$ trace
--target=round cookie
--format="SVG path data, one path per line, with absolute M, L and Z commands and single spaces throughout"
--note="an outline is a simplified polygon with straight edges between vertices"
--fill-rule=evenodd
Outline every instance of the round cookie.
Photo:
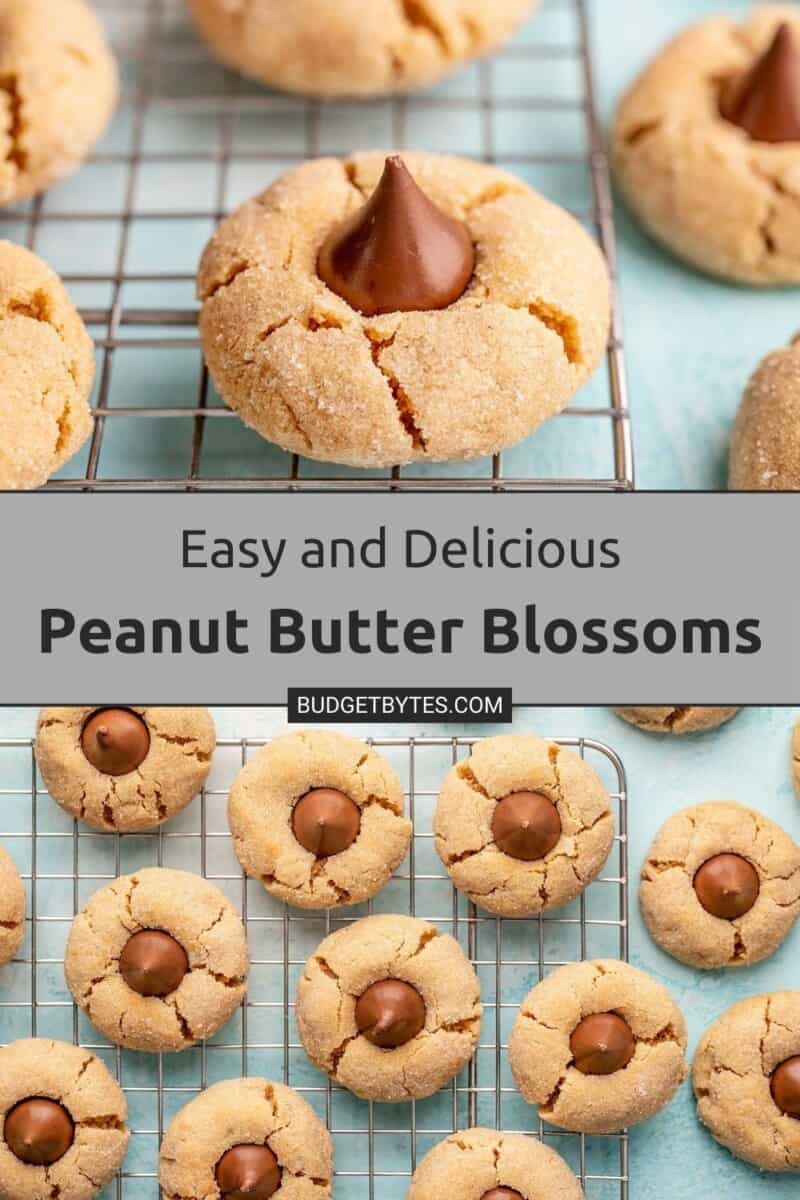
M 49 794 L 71 816 L 99 830 L 123 832 L 152 829 L 180 813 L 201 790 L 207 778 L 216 744 L 214 723 L 207 708 L 120 707 L 43 708 L 39 714 L 35 747 L 37 762 Z
M 764 1170 L 780 1172 L 800 1171 L 800 1024 L 800 991 L 783 991 L 747 998 L 730 1007 L 706 1032 L 697 1049 L 692 1073 L 699 1117 L 715 1138 L 736 1156 Z
M 457 941 L 423 920 L 397 915 L 374 915 L 338 930 L 323 941 L 306 965 L 297 993 L 297 1021 L 302 1043 L 311 1061 L 338 1083 L 363 1099 L 393 1103 L 429 1097 L 451 1079 L 470 1061 L 477 1047 L 482 1017 L 479 981 Z M 419 1027 L 420 1008 L 423 1026 Z
M 430 84 L 477 57 L 488 53 L 505 41 L 537 4 L 539 0 L 436 0 L 435 5 L 411 0 L 347 0 L 298 0 L 289 8 L 277 0 L 188 0 L 189 9 L 211 50 L 232 67 L 277 88 L 323 97 L 366 96 L 405 91 Z
M 402 783 L 383 758 L 363 742 L 324 729 L 288 733 L 270 742 L 243 768 L 231 788 L 228 813 L 235 851 L 244 871 L 282 902 L 305 909 L 328 909 L 360 903 L 374 896 L 387 883 L 408 852 L 413 826 L 405 817 Z
M 23 247 L 0 240 L 0 489 L 27 490 L 40 487 L 77 452 L 91 433 L 92 421 L 89 402 L 94 376 L 94 352 L 92 342 L 59 277 L 41 259 Z M 0 5 L 0 60 L 2 56 L 2 9 Z M 4 93 L 0 87 L 0 108 Z
M 221 1081 L 206 1089 L 178 1112 L 166 1131 L 160 1151 L 159 1178 L 164 1200 L 179 1200 L 184 1197 L 251 1195 L 263 1200 L 279 1191 L 295 1200 L 325 1200 L 332 1195 L 333 1149 L 330 1135 L 312 1108 L 293 1089 L 262 1078 L 250 1078 Z
M 419 152 L 388 159 L 381 153 L 363 153 L 345 160 L 326 158 L 293 169 L 222 223 L 203 255 L 199 271 L 200 331 L 206 359 L 219 393 L 250 427 L 285 449 L 313 459 L 364 468 L 424 461 L 463 460 L 494 453 L 520 441 L 563 408 L 599 364 L 607 345 L 610 317 L 608 268 L 597 245 L 571 216 L 507 173 L 474 161 Z M 344 297 L 379 288 L 381 303 L 367 316 Z M 334 277 L 339 291 L 322 281 Z M 454 296 L 449 306 L 431 307 Z
M 483 739 L 473 747 L 470 757 L 454 766 L 444 780 L 434 819 L 435 846 L 454 885 L 478 906 L 503 916 L 518 917 L 529 916 L 570 902 L 596 878 L 607 861 L 614 841 L 615 827 L 609 794 L 596 773 L 578 755 L 549 741 L 529 735 L 505 735 Z
M 740 23 L 728 16 L 712 17 L 679 35 L 638 78 L 618 108 L 613 139 L 617 178 L 633 211 L 652 235 L 682 259 L 714 275 L 753 285 L 797 284 L 800 280 L 800 17 L 795 5 L 759 5 Z M 789 26 L 776 41 L 782 23 Z
M 408 1200 L 431 1200 L 435 1197 L 449 1197 L 453 1200 L 518 1200 L 583 1200 L 584 1194 L 577 1179 L 562 1158 L 554 1150 L 532 1137 L 479 1128 L 473 1128 L 456 1134 L 434 1147 L 419 1164 L 412 1179 Z
M 25 929 L 25 890 L 15 863 L 7 852 L 0 845 L 0 967 L 11 961 L 23 942 Z
M 76 168 L 105 131 L 116 105 L 118 90 L 117 68 L 95 11 L 83 0 L 1 0 L 0 11 L 0 206 L 12 205 L 43 190 Z
M 538 1105 L 540 1118 L 567 1130 L 596 1134 L 612 1133 L 655 1116 L 671 1099 L 689 1072 L 683 1058 L 687 1042 L 686 1023 L 668 991 L 649 975 L 620 961 L 605 960 L 571 964 L 558 968 L 528 994 L 513 1027 L 509 1044 L 510 1064 L 518 1087 L 529 1103 Z
M 731 443 L 729 469 L 729 489 L 743 491 L 800 491 L 800 338 L 790 346 L 771 353 L 763 360 L 749 381 L 737 416 Z
M 800 915 L 800 849 L 782 828 L 760 813 L 735 803 L 715 802 L 689 807 L 671 817 L 661 829 L 650 848 L 641 874 L 640 902 L 643 915 L 654 940 L 670 955 L 692 966 L 705 969 L 750 965 L 771 955 L 791 931 Z
M 112 1042 L 129 1049 L 155 1052 L 183 1050 L 212 1035 L 228 1021 L 245 996 L 249 959 L 244 929 L 236 911 L 220 890 L 201 877 L 186 872 L 160 868 L 151 868 L 121 878 L 94 894 L 74 920 L 66 948 L 65 976 L 73 997 L 99 1031 Z
M 46 1196 L 58 1196 L 62 1200 L 90 1200 L 111 1181 L 122 1165 L 128 1143 L 127 1106 L 123 1092 L 101 1060 L 83 1048 L 56 1041 L 25 1038 L 0 1048 L 0 1192 L 6 1200 L 34 1200 Z
M 704 732 L 718 727 L 733 718 L 740 709 L 736 707 L 685 706 L 641 706 L 637 707 L 621 707 L 614 710 L 620 718 L 646 732 L 681 735 Z

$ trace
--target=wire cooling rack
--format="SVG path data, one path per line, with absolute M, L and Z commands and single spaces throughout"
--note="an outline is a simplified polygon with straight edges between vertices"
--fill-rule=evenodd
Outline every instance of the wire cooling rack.
M 336 1155 L 336 1200 L 404 1200 L 417 1162 L 432 1146 L 455 1131 L 475 1124 L 537 1135 L 563 1155 L 581 1179 L 588 1200 L 627 1200 L 629 1183 L 627 1134 L 593 1138 L 544 1127 L 517 1093 L 508 1066 L 507 1039 L 521 1000 L 536 982 L 562 963 L 597 957 L 628 958 L 627 799 L 624 767 L 614 752 L 599 742 L 574 738 L 558 739 L 596 768 L 609 789 L 617 819 L 617 838 L 606 872 L 573 904 L 533 920 L 499 919 L 475 909 L 453 890 L 433 846 L 432 815 L 441 781 L 452 763 L 467 755 L 476 738 L 373 739 L 403 779 L 415 833 L 409 858 L 394 878 L 371 904 L 326 915 L 290 910 L 271 899 L 260 885 L 244 879 L 233 853 L 225 815 L 227 793 L 238 770 L 265 741 L 220 741 L 206 790 L 197 802 L 157 834 L 99 834 L 67 817 L 41 789 L 30 740 L 0 740 L 0 838 L 20 867 L 28 889 L 28 927 L 21 956 L 0 973 L 0 1043 L 34 1034 L 78 1043 L 102 1056 L 128 1095 L 132 1139 L 123 1172 L 116 1182 L 116 1200 L 157 1200 L 157 1152 L 164 1129 L 175 1113 L 202 1088 L 222 1078 L 258 1074 L 292 1085 L 313 1105 L 332 1132 Z M 407 913 L 428 919 L 458 938 L 479 973 L 485 1012 L 478 1054 L 459 1079 L 432 1098 L 412 1104 L 388 1106 L 361 1102 L 319 1074 L 304 1056 L 294 1021 L 294 994 L 306 960 L 331 929 L 374 911 Z M 243 915 L 252 955 L 248 997 L 235 1018 L 212 1041 L 178 1055 L 141 1055 L 108 1046 L 72 1002 L 63 979 L 64 949 L 72 918 L 90 895 L 120 874 L 156 864 L 199 872 L 219 886 Z
M 633 459 L 626 389 L 621 313 L 615 289 L 613 328 L 606 366 L 583 390 L 576 403 L 519 448 L 468 465 L 425 465 L 371 473 L 333 468 L 288 455 L 246 430 L 215 394 L 203 366 L 196 330 L 195 271 L 200 252 L 219 219 L 297 161 L 322 154 L 346 154 L 354 148 L 420 147 L 482 158 L 518 173 L 575 214 L 599 240 L 615 274 L 616 254 L 608 166 L 596 115 L 586 0 L 547 0 L 518 38 L 490 61 L 474 65 L 429 93 L 367 104 L 325 104 L 271 93 L 214 63 L 187 22 L 181 0 L 95 0 L 123 67 L 124 97 L 111 132 L 81 172 L 36 200 L 1 215 L 0 234 L 38 251 L 63 275 L 96 339 L 98 362 L 94 432 L 87 449 L 49 486 L 57 488 L 218 488 L 403 490 L 421 488 L 511 490 L 560 487 L 627 490 L 633 487 Z

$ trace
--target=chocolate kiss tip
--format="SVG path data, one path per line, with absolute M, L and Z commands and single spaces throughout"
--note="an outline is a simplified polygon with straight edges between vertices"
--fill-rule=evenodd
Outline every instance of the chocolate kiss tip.
M 722 117 L 745 130 L 753 140 L 774 144 L 800 141 L 800 50 L 791 25 L 784 21 L 777 29 L 770 46 L 755 62 L 748 72 L 730 81 L 724 89 L 720 103 Z
M 447 308 L 462 296 L 474 273 L 475 251 L 467 226 L 444 213 L 419 187 L 399 155 L 386 159 L 383 175 L 373 195 L 359 211 L 332 231 L 319 253 L 318 275 L 333 291 L 366 317 L 396 312 L 431 311 Z

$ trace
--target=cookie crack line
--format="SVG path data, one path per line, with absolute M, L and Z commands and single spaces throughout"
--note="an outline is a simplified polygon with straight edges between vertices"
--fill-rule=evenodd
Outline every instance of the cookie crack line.
M 435 17 L 424 0 L 400 0 L 400 6 L 406 22 L 413 29 L 427 31 L 436 42 L 445 57 L 449 57 L 451 52 L 445 29 Z
M 380 341 L 373 338 L 369 331 L 364 332 L 370 344 L 373 361 L 387 382 L 394 400 L 400 422 L 416 450 L 427 451 L 427 440 L 419 424 L 413 403 L 395 374 L 383 367 L 380 354 L 394 344 L 396 334 L 387 340 Z
M 19 173 L 26 171 L 28 159 L 21 142 L 22 135 L 25 129 L 24 108 L 18 76 L 12 73 L 0 76 L 0 92 L 6 96 L 9 113 L 9 119 L 7 134 L 10 144 L 6 157 L 6 161 L 14 165 Z

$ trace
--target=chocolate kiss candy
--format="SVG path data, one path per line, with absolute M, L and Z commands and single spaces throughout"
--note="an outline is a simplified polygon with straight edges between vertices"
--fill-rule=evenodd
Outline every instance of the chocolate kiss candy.
M 635 1053 L 635 1040 L 628 1023 L 614 1013 L 591 1014 L 583 1019 L 573 1032 L 570 1043 L 575 1067 L 584 1075 L 610 1075 L 626 1067 Z
M 344 793 L 336 789 L 321 788 L 313 790 L 302 797 L 295 806 L 292 816 L 292 829 L 298 842 L 320 860 L 342 853 L 354 843 L 360 832 L 361 814 L 357 805 Z
M 371 1044 L 384 1049 L 395 1049 L 411 1041 L 425 1028 L 426 1010 L 421 996 L 412 986 L 402 981 L 390 979 L 372 984 L 357 1001 L 355 1016 L 358 1030 Z
M 523 1200 L 522 1195 L 515 1190 L 503 1187 L 499 1187 L 490 1190 L 484 1194 L 481 1200 Z
M 779 28 L 768 50 L 760 57 L 746 74 L 729 82 L 722 95 L 720 109 L 724 118 L 743 129 L 755 140 L 767 143 L 781 143 L 800 140 L 800 52 L 789 24 L 784 22 Z
M 121 776 L 131 773 L 138 768 L 147 756 L 150 746 L 150 735 L 146 723 L 132 710 L 121 708 L 108 708 L 98 710 L 87 720 L 82 731 L 81 742 L 84 755 L 98 771 L 111 776 Z
M 4 1126 L 4 1140 L 14 1155 L 25 1164 L 39 1166 L 50 1166 L 64 1156 L 74 1142 L 74 1124 L 70 1115 L 61 1104 L 46 1098 L 30 1098 L 15 1105 L 6 1116 Z
M 800 1055 L 787 1060 L 776 1068 L 771 1078 L 771 1090 L 774 1101 L 780 1110 L 786 1115 L 800 1119 Z
M 467 226 L 443 213 L 420 189 L 399 156 L 387 159 L 381 182 L 364 208 L 332 231 L 321 250 L 318 262 L 318 276 L 338 295 L 366 317 L 396 312 L 441 310 L 451 305 L 464 293 L 475 269 L 475 251 Z
M 694 887 L 702 907 L 712 915 L 725 920 L 734 920 L 744 915 L 752 909 L 760 893 L 760 881 L 758 873 L 749 861 L 736 854 L 725 853 L 715 856 L 702 865 L 694 877 Z
M 557 808 L 549 798 L 538 792 L 522 791 L 508 795 L 497 804 L 492 823 L 492 830 L 496 845 L 504 853 L 513 858 L 528 862 L 544 858 L 557 844 L 561 838 L 562 826 Z
M 276 1157 L 266 1145 L 240 1144 L 233 1147 L 224 1154 L 216 1166 L 216 1178 L 221 1194 L 229 1200 L 267 1200 L 277 1192 L 281 1185 L 282 1173 Z
M 165 997 L 176 990 L 189 970 L 188 956 L 182 946 L 169 934 L 155 930 L 144 930 L 132 936 L 127 942 L 120 957 L 120 973 L 130 988 L 144 997 Z

